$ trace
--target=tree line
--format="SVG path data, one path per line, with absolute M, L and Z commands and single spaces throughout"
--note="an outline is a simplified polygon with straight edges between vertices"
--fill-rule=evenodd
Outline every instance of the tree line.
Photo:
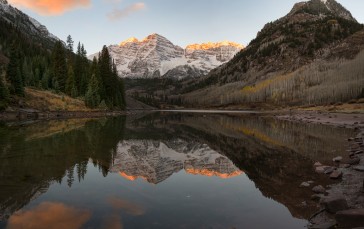
M 71 36 L 68 36 L 66 43 L 58 40 L 52 47 L 48 47 L 43 43 L 39 41 L 33 41 L 25 34 L 21 32 L 15 27 L 7 23 L 1 22 L 2 30 L 0 36 L 0 109 L 5 109 L 13 97 L 25 97 L 24 87 L 32 87 L 38 89 L 47 90 L 77 98 L 83 99 L 89 108 L 114 109 L 124 109 L 125 105 L 123 80 L 119 78 L 117 71 L 116 66 L 111 57 L 106 46 L 104 46 L 98 57 L 91 61 L 87 59 L 87 53 L 83 45 L 79 42 L 74 52 L 74 42 Z

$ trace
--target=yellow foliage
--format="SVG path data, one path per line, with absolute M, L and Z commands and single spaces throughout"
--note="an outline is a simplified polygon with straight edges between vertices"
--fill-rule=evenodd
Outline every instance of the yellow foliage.
M 292 75 L 294 74 L 290 73 L 285 75 L 280 75 L 273 77 L 273 78 L 261 81 L 254 85 L 250 86 L 246 86 L 240 91 L 244 94 L 258 93 L 265 89 L 271 85 L 275 83 L 283 81 L 288 79 L 292 77 Z
M 282 146 L 282 144 L 273 139 L 267 135 L 259 131 L 259 130 L 247 128 L 245 127 L 238 127 L 234 125 L 227 125 L 227 128 L 235 130 L 241 132 L 245 135 L 250 136 L 252 136 L 264 142 L 271 144 L 271 145 Z
M 72 98 L 66 95 L 61 95 L 53 93 L 49 91 L 45 91 L 28 88 L 25 88 L 26 97 L 25 100 L 27 107 L 29 107 L 40 110 L 57 111 L 63 110 L 66 111 L 91 111 L 86 106 L 83 100 Z

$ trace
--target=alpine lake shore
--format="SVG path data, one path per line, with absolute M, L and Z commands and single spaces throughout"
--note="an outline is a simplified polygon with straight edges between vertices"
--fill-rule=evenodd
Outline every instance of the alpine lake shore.
M 163 110 L 165 112 L 177 112 L 222 113 L 256 112 L 263 116 L 291 122 L 310 123 L 318 125 L 329 125 L 338 128 L 347 128 L 355 130 L 355 135 L 347 139 L 346 151 L 344 156 L 338 156 L 332 159 L 332 163 L 323 163 L 319 161 L 312 164 L 312 170 L 324 177 L 332 181 L 332 184 L 326 185 L 320 184 L 314 181 L 308 181 L 302 180 L 300 188 L 312 193 L 311 199 L 301 203 L 303 206 L 312 204 L 312 202 L 321 207 L 319 211 L 310 217 L 308 227 L 313 229 L 322 228 L 352 228 L 359 227 L 364 225 L 364 110 L 364 104 L 359 102 L 322 106 L 311 106 L 268 109 L 264 107 L 253 110 L 246 110 L 242 107 L 235 107 L 231 108 L 227 107 L 218 108 L 190 109 L 178 107 L 178 109 Z M 123 110 L 117 111 L 81 109 L 78 106 L 71 109 L 52 109 L 51 103 L 59 103 L 59 101 L 48 101 L 47 106 L 47 110 L 39 110 L 39 107 L 32 107 L 35 91 L 31 89 L 26 89 L 29 96 L 25 99 L 21 99 L 12 107 L 7 110 L 0 113 L 0 120 L 4 122 L 9 122 L 13 126 L 17 126 L 30 125 L 36 122 L 48 120 L 60 120 L 90 118 L 98 118 L 118 116 L 126 116 L 135 115 L 147 112 L 151 113 L 161 111 L 161 110 L 146 106 L 136 106 L 135 103 Z M 75 102 L 61 96 L 60 101 L 68 101 L 71 105 Z M 129 100 L 129 104 L 135 101 Z

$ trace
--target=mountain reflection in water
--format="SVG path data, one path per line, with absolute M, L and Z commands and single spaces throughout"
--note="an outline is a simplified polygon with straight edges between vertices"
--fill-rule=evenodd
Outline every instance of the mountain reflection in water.
M 243 174 L 228 158 L 209 148 L 206 144 L 194 143 L 188 143 L 180 139 L 176 139 L 178 140 L 161 142 L 156 141 L 140 140 L 125 141 L 118 144 L 117 152 L 110 170 L 112 172 L 119 172 L 120 175 L 129 180 L 134 180 L 140 177 L 150 183 L 157 184 L 165 180 L 173 174 L 178 172 L 183 169 L 189 174 L 209 176 L 216 176 L 222 178 L 227 178 L 237 176 Z
M 315 202 L 310 201 L 311 192 L 298 187 L 301 182 L 311 180 L 323 185 L 331 183 L 326 178 L 313 172 L 312 166 L 315 161 L 328 162 L 345 150 L 344 140 L 353 135 L 352 130 L 312 124 L 301 124 L 250 114 L 223 114 L 154 113 L 147 115 L 108 118 L 91 120 L 85 119 L 41 122 L 26 125 L 8 124 L 0 127 L 0 228 L 7 226 L 11 228 L 24 227 L 22 222 L 30 221 L 55 228 L 58 222 L 67 221 L 71 223 L 68 228 L 123 228 L 225 228 L 229 227 L 242 228 L 253 225 L 259 229 L 273 225 L 277 227 L 302 228 L 306 221 L 319 208 Z M 58 217 L 44 221 L 44 211 L 61 213 Z M 77 220 L 65 213 L 80 214 Z

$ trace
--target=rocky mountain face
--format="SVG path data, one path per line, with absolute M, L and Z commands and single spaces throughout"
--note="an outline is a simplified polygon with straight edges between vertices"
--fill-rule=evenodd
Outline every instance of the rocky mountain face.
M 194 78 L 206 74 L 212 69 L 217 67 L 231 59 L 238 52 L 243 49 L 242 45 L 228 41 L 217 43 L 195 44 L 189 45 L 184 49 L 174 44 L 164 37 L 157 34 L 152 34 L 140 41 L 135 38 L 131 38 L 122 42 L 118 45 L 112 45 L 108 47 L 109 51 L 117 66 L 118 71 L 121 77 L 136 78 L 148 78 L 171 77 L 179 79 L 189 77 Z M 99 54 L 95 54 L 88 57 L 91 59 Z
M 39 40 L 45 41 L 53 43 L 60 39 L 56 37 L 56 36 L 49 32 L 47 28 L 43 25 L 33 18 L 25 14 L 21 11 L 7 3 L 7 0 L 0 0 L 0 20 L 3 20 L 8 23 L 18 27 L 20 31 L 21 31 L 30 36 L 32 36 L 33 39 L 36 38 Z
M 268 23 L 263 28 L 244 50 L 240 51 L 233 59 L 219 67 L 212 70 L 208 75 L 193 81 L 189 80 L 185 81 L 177 93 L 186 95 L 179 98 L 182 103 L 209 106 L 249 103 L 293 104 L 297 105 L 302 104 L 344 102 L 364 96 L 363 79 L 354 75 L 364 75 L 363 71 L 356 63 L 361 61 L 362 57 L 360 53 L 364 48 L 364 27 L 356 21 L 348 10 L 334 0 L 312 0 L 310 1 L 297 3 L 287 15 L 273 22 Z
M 240 175 L 242 172 L 226 157 L 211 149 L 206 144 L 194 143 L 189 143 L 183 140 L 159 141 L 137 140 L 129 140 L 123 142 L 118 145 L 117 155 L 115 156 L 113 165 L 110 169 L 111 172 L 117 172 L 123 177 L 129 180 L 133 180 L 141 178 L 150 183 L 156 184 L 165 180 L 173 174 L 183 170 L 190 174 L 208 176 L 217 176 L 221 178 L 228 178 Z

